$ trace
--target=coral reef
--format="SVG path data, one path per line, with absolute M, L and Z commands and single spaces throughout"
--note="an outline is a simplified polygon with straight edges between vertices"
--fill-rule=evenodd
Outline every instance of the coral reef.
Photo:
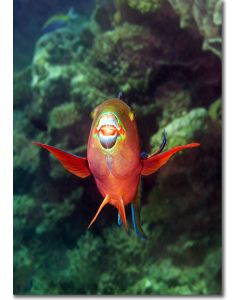
M 184 1 L 180 0 L 168 0 L 174 9 L 180 16 L 180 24 L 181 28 L 190 27 L 194 27 L 196 23 L 198 29 L 200 33 L 204 38 L 203 47 L 204 50 L 209 50 L 218 56 L 221 56 L 221 44 L 222 40 L 221 36 L 222 14 L 222 0 L 209 0 L 205 1 L 197 0 L 188 0 Z
M 168 137 L 168 146 L 173 147 L 179 145 L 188 143 L 195 139 L 196 133 L 198 131 L 204 134 L 207 128 L 207 119 L 208 113 L 206 109 L 202 108 L 196 108 L 187 113 L 181 117 L 177 118 L 174 118 L 174 120 L 165 126 L 165 129 Z M 163 134 L 162 126 L 160 126 L 161 129 L 155 134 L 151 137 L 151 143 L 155 151 L 159 146 L 159 142 Z
M 67 127 L 77 122 L 81 116 L 77 108 L 76 104 L 72 103 L 67 103 L 59 106 L 54 107 L 50 114 L 50 126 L 53 128 L 58 128 L 56 129 Z
M 31 76 L 32 70 L 31 66 L 30 66 L 17 73 L 14 74 L 13 82 L 14 88 L 14 97 L 13 101 L 14 105 L 14 109 L 19 108 L 20 108 L 24 105 L 29 102 L 32 96 L 31 83 L 30 85 L 31 80 Z
M 20 168 L 27 171 L 27 172 L 32 173 L 37 169 L 39 161 L 39 157 L 38 152 L 39 154 L 39 149 L 34 149 L 31 144 L 31 140 L 24 135 L 24 134 L 16 132 L 14 132 L 14 147 L 13 151 L 14 157 L 14 167 L 16 168 Z
M 221 227 L 221 125 L 222 106 L 221 95 L 221 47 L 222 3 L 218 0 L 201 1 L 197 0 L 116 0 L 112 1 L 97 1 L 90 18 L 75 26 L 62 28 L 40 37 L 36 44 L 32 65 L 14 74 L 14 293 L 33 295 L 64 295 L 68 294 L 103 295 L 215 295 L 222 293 L 221 261 L 222 257 Z M 117 212 L 111 207 L 104 208 L 104 212 L 88 232 L 87 227 L 101 200 L 92 178 L 82 180 L 69 173 L 48 153 L 33 145 L 30 141 L 38 141 L 58 147 L 77 155 L 86 156 L 86 146 L 91 123 L 90 113 L 97 104 L 116 95 L 120 91 L 124 92 L 125 101 L 135 110 L 142 150 L 150 153 L 158 148 L 162 141 L 164 127 L 167 134 L 167 148 L 191 142 L 201 142 L 201 147 L 178 154 L 156 174 L 142 179 L 142 226 L 148 237 L 144 242 L 117 225 Z M 127 206 L 127 214 L 130 221 L 130 211 Z
M 128 0 L 127 2 L 129 6 L 130 7 L 135 9 L 141 12 L 142 14 L 154 12 L 155 14 L 161 8 L 162 4 L 163 1 L 155 0 L 146 1 Z

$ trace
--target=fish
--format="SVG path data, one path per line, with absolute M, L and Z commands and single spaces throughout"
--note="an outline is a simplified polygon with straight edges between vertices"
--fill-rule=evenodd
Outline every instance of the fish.
M 44 34 L 52 32 L 60 28 L 67 26 L 69 23 L 71 21 L 75 19 L 79 16 L 74 10 L 73 8 L 70 8 L 67 14 L 58 14 L 53 16 L 47 20 L 44 24 L 42 28 L 42 31 Z
M 82 179 L 92 175 L 103 200 L 88 227 L 89 229 L 97 218 L 104 207 L 109 204 L 117 208 L 118 214 L 118 224 L 123 226 L 128 232 L 128 225 L 126 215 L 125 207 L 131 205 L 132 226 L 137 236 L 144 240 L 146 237 L 141 225 L 140 211 L 141 207 L 141 178 L 152 174 L 156 172 L 169 161 L 170 158 L 176 153 L 183 150 L 200 146 L 198 142 L 174 147 L 166 151 L 162 151 L 166 144 L 166 134 L 165 129 L 163 141 L 158 150 L 149 155 L 140 151 L 140 141 L 137 128 L 135 112 L 124 101 L 118 98 L 111 98 L 103 102 L 95 108 L 91 114 L 93 119 L 89 135 L 87 149 L 87 157 L 80 157 L 52 146 L 37 142 L 32 143 L 47 150 L 55 156 L 66 170 Z

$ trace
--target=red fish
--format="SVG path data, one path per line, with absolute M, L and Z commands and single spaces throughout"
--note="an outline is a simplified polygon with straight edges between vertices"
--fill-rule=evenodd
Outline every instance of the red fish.
M 33 143 L 46 149 L 54 155 L 58 159 L 65 169 L 79 177 L 84 178 L 92 174 L 99 190 L 104 199 L 97 211 L 88 228 L 92 225 L 105 205 L 110 204 L 116 207 L 118 211 L 118 224 L 122 223 L 127 231 L 128 227 L 125 210 L 125 206 L 131 203 L 132 220 L 134 230 L 139 237 L 144 238 L 145 236 L 140 223 L 140 180 L 141 176 L 149 175 L 155 172 L 167 162 L 173 154 L 184 149 L 196 147 L 200 145 L 199 143 L 193 143 L 182 146 L 178 146 L 161 153 L 166 143 L 166 137 L 164 132 L 164 140 L 160 149 L 153 154 L 149 156 L 141 154 L 138 134 L 134 112 L 131 109 L 126 103 L 119 99 L 111 99 L 105 101 L 94 109 L 92 114 L 93 120 L 88 140 L 87 157 L 79 157 L 48 145 L 36 142 Z

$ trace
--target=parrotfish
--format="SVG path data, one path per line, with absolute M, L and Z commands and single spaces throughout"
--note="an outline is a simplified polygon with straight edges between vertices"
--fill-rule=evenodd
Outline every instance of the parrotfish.
M 93 120 L 88 140 L 87 157 L 80 157 L 51 146 L 37 142 L 33 143 L 48 150 L 57 158 L 66 170 L 79 177 L 84 178 L 93 175 L 97 187 L 103 198 L 103 200 L 88 227 L 92 225 L 105 205 L 110 204 L 117 208 L 118 212 L 118 225 L 123 224 L 126 230 L 128 230 L 128 225 L 126 216 L 125 207 L 130 204 L 132 217 L 133 229 L 140 238 L 144 239 L 145 235 L 142 228 L 140 220 L 140 182 L 141 176 L 146 176 L 154 173 L 165 164 L 176 153 L 182 150 L 199 146 L 199 143 L 192 143 L 181 146 L 177 146 L 167 151 L 163 152 L 162 151 L 166 143 L 166 134 L 164 130 L 164 139 L 160 147 L 157 151 L 150 155 L 140 152 L 140 146 L 135 115 L 132 109 L 123 101 L 119 98 L 114 98 L 105 101 L 94 109 L 92 116 Z
M 53 16 L 47 20 L 44 24 L 42 28 L 43 33 L 47 33 L 52 32 L 60 28 L 64 27 L 69 24 L 69 22 L 78 17 L 78 14 L 75 12 L 73 8 L 70 8 L 67 14 L 58 14 Z

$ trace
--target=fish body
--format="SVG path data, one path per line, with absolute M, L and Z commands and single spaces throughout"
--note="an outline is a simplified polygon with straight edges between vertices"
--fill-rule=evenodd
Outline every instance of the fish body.
M 155 172 L 168 161 L 171 156 L 177 152 L 185 149 L 199 146 L 199 143 L 193 143 L 182 146 L 175 147 L 167 151 L 161 153 L 166 143 L 166 136 L 164 132 L 164 140 L 160 149 L 150 156 L 142 155 L 140 151 L 139 137 L 134 113 L 126 103 L 119 99 L 111 99 L 105 101 L 96 107 L 92 114 L 93 120 L 88 140 L 87 157 L 84 158 L 73 155 L 51 146 L 35 142 L 34 143 L 50 151 L 62 164 L 68 171 L 78 176 L 83 178 L 92 174 L 94 178 L 99 191 L 104 199 L 94 217 L 90 223 L 89 227 L 93 224 L 103 207 L 107 204 L 115 206 L 118 211 L 118 224 L 122 223 L 127 231 L 128 227 L 125 208 L 130 203 L 132 215 L 133 227 L 136 233 L 139 237 L 144 238 L 145 236 L 141 226 L 140 217 L 140 180 L 143 175 L 149 175 Z
M 125 227 L 126 225 L 126 217 L 124 207 L 132 201 L 136 195 L 140 178 L 141 167 L 139 139 L 137 129 L 135 118 L 129 118 L 133 113 L 127 104 L 118 99 L 112 99 L 106 101 L 97 107 L 94 112 L 94 117 L 88 141 L 88 152 L 87 156 L 89 168 L 95 179 L 98 188 L 104 199 L 107 199 L 107 203 L 114 205 L 118 209 Z
M 73 8 L 71 8 L 67 14 L 58 14 L 53 16 L 47 20 L 44 24 L 42 28 L 43 33 L 49 33 L 54 31 L 60 28 L 64 27 L 69 24 L 69 22 L 79 16 L 74 12 Z

